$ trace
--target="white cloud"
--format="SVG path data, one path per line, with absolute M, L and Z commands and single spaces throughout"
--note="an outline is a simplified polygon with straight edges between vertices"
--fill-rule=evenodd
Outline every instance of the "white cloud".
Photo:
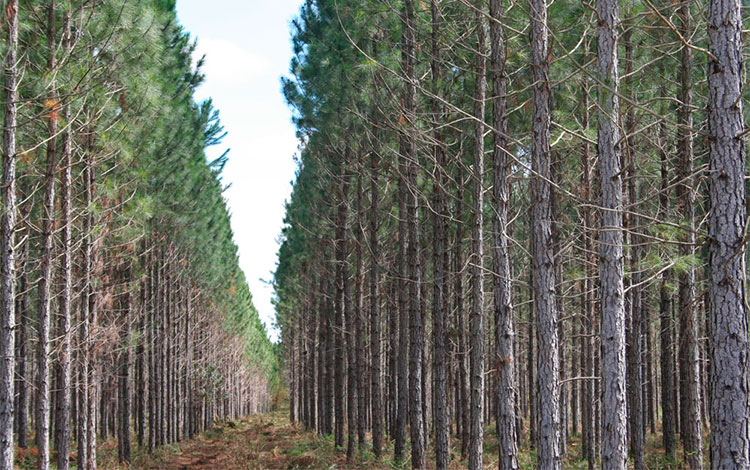
M 268 58 L 245 49 L 230 41 L 212 38 L 199 39 L 194 55 L 196 61 L 205 55 L 205 62 L 203 68 L 203 72 L 215 86 L 234 86 L 248 83 L 250 79 L 272 72 L 271 62 Z

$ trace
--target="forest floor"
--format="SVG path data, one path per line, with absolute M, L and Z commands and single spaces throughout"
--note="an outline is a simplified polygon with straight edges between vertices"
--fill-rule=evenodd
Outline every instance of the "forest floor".
M 315 433 L 306 431 L 301 426 L 288 423 L 288 410 L 283 409 L 274 412 L 245 418 L 216 425 L 214 429 L 190 441 L 162 447 L 152 455 L 136 452 L 129 467 L 116 464 L 117 451 L 115 442 L 105 444 L 100 455 L 100 469 L 107 470 L 137 469 L 142 470 L 249 470 L 362 469 L 379 470 L 402 468 L 385 462 L 377 464 L 370 453 L 363 453 L 355 464 L 347 465 L 345 453 L 336 451 L 332 439 L 319 437 Z
M 361 455 L 357 462 L 347 466 L 345 453 L 336 451 L 332 439 L 318 437 L 315 433 L 306 431 L 301 426 L 289 424 L 287 409 L 245 418 L 216 425 L 214 429 L 188 442 L 165 446 L 152 455 L 136 453 L 130 467 L 120 466 L 115 463 L 117 451 L 115 442 L 111 444 L 112 449 L 102 449 L 100 469 L 107 470 L 137 469 L 142 470 L 292 470 L 315 469 L 358 469 L 381 470 L 399 468 L 387 463 L 376 464 L 371 454 Z
M 303 430 L 302 426 L 290 424 L 288 418 L 288 409 L 282 409 L 274 412 L 219 424 L 212 430 L 190 441 L 162 447 L 151 455 L 134 445 L 133 463 L 129 466 L 117 465 L 117 445 L 115 440 L 99 444 L 99 470 L 304 470 L 311 469 L 342 470 L 347 469 L 390 470 L 411 468 L 409 454 L 401 465 L 393 462 L 393 442 L 384 441 L 384 455 L 379 462 L 368 449 L 360 451 L 354 463 L 346 463 L 345 450 L 336 450 L 332 437 L 319 437 L 313 432 Z M 660 436 L 649 435 L 646 452 L 647 469 L 682 469 L 683 465 L 679 458 L 677 462 L 667 462 L 660 447 Z M 586 469 L 586 464 L 580 458 L 580 440 L 574 437 L 569 443 L 569 451 L 564 463 L 564 469 Z M 497 469 L 496 441 L 489 433 L 485 442 L 485 469 Z M 33 450 L 17 456 L 17 468 L 35 468 L 35 456 Z M 534 452 L 523 451 L 519 456 L 520 469 L 534 469 Z M 454 453 L 450 470 L 465 469 L 467 462 Z M 434 460 L 434 455 L 431 451 L 428 455 L 428 468 Z

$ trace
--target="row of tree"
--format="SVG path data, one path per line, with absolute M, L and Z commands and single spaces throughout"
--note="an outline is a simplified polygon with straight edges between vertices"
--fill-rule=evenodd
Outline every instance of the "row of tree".
M 660 433 L 667 461 L 682 461 L 689 469 L 750 469 L 748 331 L 745 298 L 745 183 L 742 15 L 740 0 L 550 2 L 486 0 L 307 0 L 293 24 L 294 59 L 283 89 L 293 109 L 302 145 L 299 170 L 287 213 L 276 276 L 277 308 L 291 396 L 291 419 L 329 435 L 353 458 L 357 449 L 370 443 L 378 458 L 391 441 L 396 461 L 406 457 L 408 429 L 412 468 L 425 469 L 433 445 L 436 469 L 446 468 L 458 448 L 472 470 L 483 468 L 486 424 L 495 423 L 499 469 L 518 469 L 520 452 L 534 448 L 538 469 L 560 469 L 566 456 L 607 470 L 647 468 L 646 435 Z
M 148 450 L 186 438 L 211 427 L 215 419 L 239 417 L 269 407 L 269 382 L 274 372 L 274 352 L 255 308 L 238 260 L 220 176 L 226 157 L 208 163 L 204 149 L 220 142 L 224 133 L 210 101 L 196 103 L 192 95 L 203 79 L 191 56 L 195 44 L 176 21 L 175 1 L 52 0 L 41 2 L 3 1 L 1 50 L 4 57 L 3 116 L 0 330 L 0 469 L 14 469 L 14 443 L 25 449 L 32 441 L 38 449 L 38 469 L 48 470 L 52 455 L 60 468 L 96 469 L 98 439 L 117 438 L 119 461 L 131 461 L 131 435 Z

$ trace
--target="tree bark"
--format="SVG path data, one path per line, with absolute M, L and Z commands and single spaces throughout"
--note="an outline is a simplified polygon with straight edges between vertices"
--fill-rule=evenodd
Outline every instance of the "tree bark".
M 370 249 L 371 263 L 369 275 L 370 311 L 371 359 L 372 363 L 371 376 L 372 398 L 371 402 L 373 451 L 377 459 L 381 457 L 382 449 L 383 419 L 381 377 L 381 325 L 380 314 L 379 273 L 380 251 L 378 232 L 379 196 L 378 176 L 379 166 L 379 155 L 376 147 L 371 151 L 371 189 L 370 194 L 371 204 L 369 217 L 370 233 Z
M 27 448 L 27 441 L 30 399 L 28 386 L 31 373 L 29 359 L 29 294 L 28 290 L 29 284 L 29 242 L 27 238 L 22 244 L 17 268 L 18 284 L 18 293 L 16 297 L 16 316 L 17 320 L 16 345 L 18 349 L 17 358 L 16 382 L 17 406 L 15 410 L 15 415 L 18 439 L 18 446 L 23 449 Z M 24 212 L 22 208 L 20 217 L 25 218 Z
M 346 234 L 347 204 L 346 197 L 348 190 L 346 171 L 346 161 L 341 161 L 337 183 L 339 190 L 338 199 L 336 231 L 336 277 L 335 324 L 334 329 L 335 341 L 335 444 L 339 447 L 344 447 L 344 435 L 346 419 L 344 398 L 346 389 L 345 378 L 346 369 L 345 342 L 345 302 L 347 279 L 346 258 L 347 251 L 346 244 Z
M 745 159 L 743 142 L 741 136 L 744 130 L 742 90 L 742 26 L 741 5 L 739 0 L 709 0 L 707 14 L 710 57 L 708 63 L 708 97 L 710 205 L 709 229 L 710 237 L 710 300 L 709 315 L 712 373 L 710 390 L 711 396 L 711 468 L 715 470 L 724 469 L 750 469 L 750 413 L 748 392 L 750 388 L 750 362 L 748 358 L 748 323 L 745 306 L 744 265 L 744 236 L 746 216 Z
M 483 231 L 484 187 L 483 183 L 484 171 L 484 121 L 486 102 L 486 52 L 487 48 L 486 27 L 483 12 L 477 10 L 476 21 L 478 54 L 476 58 L 475 81 L 475 99 L 473 139 L 474 149 L 473 174 L 473 212 L 470 268 L 471 278 L 470 327 L 470 382 L 471 394 L 469 460 L 468 469 L 479 470 L 483 467 L 485 394 L 485 350 L 484 287 L 484 246 Z
M 349 215 L 348 198 L 351 181 L 351 176 L 348 166 L 352 161 L 350 147 L 346 147 L 341 176 L 343 180 L 341 205 L 338 210 L 344 229 L 344 237 L 339 240 L 342 245 L 343 258 L 342 273 L 344 312 L 345 316 L 344 339 L 346 343 L 347 361 L 347 429 L 348 433 L 347 446 L 347 461 L 351 462 L 354 457 L 357 435 L 357 410 L 358 395 L 357 384 L 356 337 L 354 311 L 354 307 L 351 296 L 351 287 L 348 257 L 349 253 L 348 242 L 348 225 Z
M 359 446 L 363 448 L 366 444 L 367 404 L 365 390 L 366 377 L 365 356 L 365 338 L 362 320 L 364 314 L 363 297 L 364 284 L 363 279 L 363 263 L 362 246 L 364 242 L 364 227 L 362 203 L 363 196 L 362 191 L 362 172 L 360 168 L 357 178 L 357 220 L 355 228 L 355 253 L 356 258 L 355 289 L 355 331 L 354 344 L 356 348 L 356 358 L 357 412 L 357 435 Z
M 50 84 L 50 113 L 46 118 L 48 122 L 47 160 L 46 164 L 42 230 L 41 243 L 42 248 L 39 286 L 38 291 L 38 322 L 37 367 L 36 390 L 37 395 L 36 408 L 36 441 L 39 453 L 38 470 L 48 470 L 50 462 L 49 424 L 50 412 L 50 330 L 51 308 L 51 289 L 53 254 L 52 250 L 54 223 L 56 172 L 57 168 L 57 93 L 54 80 Z M 47 26 L 49 47 L 48 67 L 50 74 L 54 75 L 56 70 L 56 45 L 55 0 L 50 0 L 48 4 L 48 22 Z
M 557 309 L 555 292 L 554 251 L 552 235 L 551 173 L 550 124 L 551 91 L 549 81 L 547 7 L 544 0 L 533 0 L 530 5 L 531 27 L 531 71 L 534 82 L 533 90 L 532 197 L 532 262 L 534 299 L 539 341 L 537 368 L 538 439 L 537 443 L 538 468 L 544 470 L 561 469 L 560 443 L 559 374 L 559 360 L 557 322 Z
M 86 470 L 96 470 L 97 466 L 96 450 L 97 440 L 96 432 L 97 414 L 97 383 L 100 377 L 98 371 L 96 346 L 91 340 L 90 331 L 98 326 L 98 313 L 96 275 L 98 271 L 97 264 L 97 242 L 93 235 L 94 217 L 90 209 L 93 201 L 95 177 L 94 158 L 94 135 L 91 131 L 87 137 L 88 150 L 86 156 L 84 175 L 84 206 L 87 210 L 84 220 L 83 242 L 84 260 L 84 267 L 89 267 L 84 276 L 85 280 L 83 293 L 81 301 L 86 303 L 87 320 L 86 337 L 82 347 L 86 349 L 86 390 L 87 394 L 86 401 L 87 424 L 85 441 L 86 445 Z
M 13 422 L 14 380 L 15 277 L 16 181 L 16 143 L 18 92 L 18 0 L 7 0 L 5 20 L 7 31 L 4 71 L 4 116 L 3 139 L 2 176 L 1 192 L 3 209 L 1 221 L 0 256 L 0 410 L 0 470 L 12 470 L 14 466 Z
M 628 398 L 630 448 L 635 470 L 645 470 L 645 447 L 643 387 L 642 365 L 643 361 L 642 341 L 643 305 L 641 285 L 641 263 L 643 239 L 637 234 L 641 223 L 636 215 L 626 214 L 624 220 L 630 257 L 629 261 L 630 269 L 629 286 L 626 297 L 626 307 L 629 314 L 626 322 Z M 625 115 L 625 163 L 627 167 L 627 182 L 628 204 L 632 211 L 639 212 L 635 163 L 636 153 L 634 135 L 636 131 L 635 113 L 632 106 L 628 106 Z M 631 92 L 633 64 L 633 45 L 631 39 L 633 28 L 628 22 L 623 35 L 625 54 L 625 88 Z
M 408 251 L 408 193 L 406 143 L 406 139 L 402 132 L 399 143 L 398 185 L 399 223 L 398 227 L 398 256 L 397 265 L 398 277 L 397 287 L 399 323 L 399 335 L 397 363 L 397 393 L 396 430 L 394 453 L 394 457 L 397 462 L 402 460 L 405 447 L 406 438 L 407 416 L 409 401 L 408 367 L 409 363 L 409 325 L 407 267 L 406 259 Z M 406 11 L 408 7 L 405 2 L 402 14 L 402 40 L 404 44 L 404 49 L 402 53 L 402 66 L 405 72 L 408 67 L 408 51 L 406 51 L 407 27 Z
M 432 314 L 433 326 L 433 350 L 434 391 L 433 396 L 436 470 L 445 470 L 449 463 L 450 445 L 449 441 L 450 425 L 448 413 L 449 400 L 448 395 L 446 330 L 448 297 L 448 279 L 447 274 L 449 266 L 447 243 L 447 231 L 445 195 L 445 153 L 440 126 L 444 117 L 442 106 L 438 99 L 432 99 L 432 108 L 435 120 L 433 131 L 434 184 L 433 191 L 434 202 L 433 227 L 433 275 L 434 273 Z M 440 20 L 439 1 L 431 0 L 431 41 L 432 49 L 431 66 L 433 93 L 439 96 L 441 75 Z
M 454 307 L 458 332 L 458 347 L 459 351 L 458 372 L 459 396 L 459 420 L 461 432 L 461 459 L 467 458 L 470 440 L 470 401 L 469 342 L 467 315 L 465 306 L 464 289 L 464 242 L 465 232 L 464 213 L 465 183 L 463 169 L 463 163 L 459 154 L 456 161 L 458 168 L 456 179 L 457 184 L 455 213 L 457 218 L 453 260 L 454 268 L 454 287 L 453 291 Z
M 618 87 L 619 83 L 617 46 L 618 42 L 619 8 L 617 0 L 599 0 L 597 7 L 599 22 L 598 30 L 599 114 L 598 144 L 601 185 L 602 228 L 600 234 L 600 277 L 602 320 L 601 338 L 602 344 L 602 470 L 625 470 L 627 461 L 627 418 L 625 382 L 626 376 L 624 286 L 622 214 L 621 141 L 618 114 L 619 110 Z
M 404 110 L 406 125 L 402 135 L 403 143 L 403 158 L 406 171 L 406 197 L 407 250 L 406 254 L 407 270 L 408 300 L 409 332 L 409 409 L 412 462 L 412 469 L 423 469 L 426 465 L 423 402 L 423 372 L 424 330 L 421 308 L 421 286 L 420 282 L 421 268 L 418 210 L 419 204 L 418 198 L 417 173 L 419 165 L 416 144 L 417 121 L 416 82 L 416 27 L 413 0 L 405 0 L 402 14 L 403 68 L 405 78 L 404 93 Z
M 489 4 L 490 14 L 491 77 L 493 86 L 493 197 L 494 206 L 493 229 L 493 248 L 494 274 L 493 278 L 495 325 L 495 352 L 494 365 L 496 382 L 495 389 L 496 422 L 498 438 L 499 470 L 515 470 L 519 469 L 518 456 L 518 440 L 516 425 L 516 386 L 514 344 L 515 335 L 512 298 L 512 278 L 508 221 L 510 190 L 508 176 L 511 169 L 507 156 L 511 151 L 507 138 L 508 129 L 506 111 L 507 76 L 506 67 L 506 43 L 503 23 L 503 0 L 491 0 Z
M 695 306 L 695 270 L 692 259 L 687 259 L 687 269 L 679 273 L 680 348 L 681 370 L 681 392 L 683 413 L 682 428 L 685 432 L 682 438 L 688 467 L 692 470 L 703 470 L 703 452 L 701 416 L 700 373 L 698 327 L 698 315 Z M 675 190 L 681 216 L 681 225 L 686 228 L 680 235 L 679 253 L 681 257 L 690 258 L 694 256 L 695 248 L 694 212 L 695 196 L 693 189 L 693 158 L 692 75 L 692 50 L 684 45 L 681 52 L 678 122 L 681 126 L 678 135 L 678 151 L 677 174 L 679 180 Z M 689 37 L 692 27 L 690 8 L 691 2 L 688 0 L 682 3 L 679 12 L 681 34 L 685 37 Z
M 66 125 L 63 135 L 63 146 L 61 183 L 62 233 L 62 252 L 60 269 L 62 274 L 62 289 L 60 303 L 60 332 L 62 336 L 60 350 L 59 373 L 60 390 L 58 390 L 57 433 L 58 470 L 68 470 L 69 466 L 71 427 L 71 371 L 72 339 L 71 322 L 72 270 L 72 244 L 71 240 L 72 218 L 71 209 L 72 189 L 72 134 L 70 105 L 66 103 L 64 109 L 64 118 Z M 70 13 L 66 12 L 64 32 L 64 37 L 66 56 L 70 55 L 72 48 Z
M 130 335 L 131 312 L 132 306 L 129 281 L 129 268 L 120 267 L 118 278 L 123 290 L 118 296 L 118 312 L 122 317 L 122 325 L 120 329 L 120 344 L 118 382 L 118 459 L 120 463 L 130 462 L 131 456 L 130 427 L 131 408 L 130 397 L 130 376 L 131 358 Z

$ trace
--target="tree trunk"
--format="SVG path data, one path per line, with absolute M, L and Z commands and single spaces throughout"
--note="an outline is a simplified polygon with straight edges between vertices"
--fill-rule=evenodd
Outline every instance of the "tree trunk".
M 434 277 L 432 315 L 433 325 L 433 340 L 434 352 L 433 356 L 434 388 L 433 396 L 436 470 L 446 470 L 449 463 L 450 444 L 449 442 L 450 424 L 448 413 L 449 400 L 448 395 L 446 330 L 448 297 L 448 279 L 447 274 L 449 267 L 447 240 L 446 206 L 444 193 L 445 177 L 445 154 L 440 125 L 444 116 L 442 106 L 435 98 L 432 102 L 432 111 L 435 119 L 433 131 L 434 185 L 433 244 L 433 263 Z M 433 93 L 439 96 L 441 71 L 440 28 L 440 14 L 438 0 L 431 0 L 431 20 L 432 30 L 431 35 L 432 49 L 431 66 Z
M 343 183 L 341 204 L 339 212 L 344 229 L 344 236 L 338 241 L 342 244 L 343 261 L 342 268 L 343 298 L 345 318 L 345 335 L 347 358 L 347 429 L 348 433 L 347 446 L 347 461 L 351 462 L 354 457 L 357 435 L 357 410 L 358 394 L 357 386 L 356 337 L 354 311 L 354 307 L 351 296 L 351 290 L 350 273 L 348 259 L 349 252 L 348 243 L 348 224 L 349 214 L 348 199 L 351 177 L 348 166 L 352 161 L 350 147 L 346 147 L 341 176 Z
M 354 344 L 356 348 L 356 369 L 357 401 L 357 435 L 359 446 L 363 448 L 366 444 L 367 403 L 365 393 L 366 371 L 365 362 L 365 338 L 362 320 L 363 314 L 363 263 L 362 246 L 364 242 L 364 226 L 362 202 L 363 197 L 362 190 L 362 172 L 360 168 L 357 178 L 357 221 L 355 229 L 355 251 L 356 255 L 355 292 L 355 329 Z
M 71 232 L 72 226 L 71 204 L 72 194 L 72 136 L 70 107 L 67 103 L 64 108 L 64 118 L 66 126 L 63 136 L 63 154 L 61 179 L 62 233 L 62 252 L 60 269 L 62 274 L 62 289 L 60 303 L 60 332 L 62 336 L 62 344 L 60 348 L 59 375 L 60 390 L 58 390 L 57 433 L 58 470 L 68 470 L 69 465 L 71 430 L 71 362 L 72 348 L 71 343 L 72 337 L 71 322 L 72 270 L 71 258 L 72 254 Z M 64 38 L 66 55 L 70 55 L 72 48 L 70 13 L 66 11 Z
M 379 195 L 378 179 L 379 155 L 377 149 L 373 149 L 371 153 L 371 189 L 370 193 L 371 207 L 369 216 L 371 265 L 369 275 L 370 313 L 371 357 L 372 365 L 371 378 L 372 398 L 371 402 L 373 451 L 377 459 L 381 457 L 382 449 L 383 419 L 381 377 L 381 323 L 380 316 L 379 271 L 380 254 L 378 233 Z
M 398 188 L 399 217 L 398 234 L 398 258 L 397 263 L 398 279 L 397 283 L 398 313 L 398 327 L 397 384 L 396 429 L 394 453 L 394 458 L 398 463 L 402 460 L 405 447 L 409 391 L 408 378 L 409 330 L 407 268 L 406 261 L 408 240 L 407 207 L 408 188 L 406 178 L 407 164 L 405 160 L 405 139 L 401 135 L 400 140 Z M 404 52 L 403 63 L 407 62 L 406 52 Z
M 57 170 L 57 115 L 55 109 L 50 109 L 50 113 L 46 118 L 48 122 L 47 162 L 44 179 L 45 183 L 41 244 L 42 248 L 39 286 L 38 291 L 38 324 L 37 367 L 36 390 L 37 395 L 36 412 L 36 441 L 39 453 L 38 470 L 48 470 L 50 462 L 49 424 L 50 414 L 50 330 L 51 308 L 51 288 L 53 255 L 52 251 L 54 223 L 56 170 Z M 48 70 L 54 75 L 56 67 L 56 45 L 55 0 L 50 0 L 48 6 L 48 35 L 49 49 Z M 54 80 L 50 85 L 50 98 L 53 107 L 57 106 L 57 94 Z
M 709 0 L 707 14 L 710 57 L 708 67 L 708 99 L 710 195 L 710 300 L 709 315 L 712 373 L 711 382 L 711 469 L 750 469 L 750 413 L 748 392 L 750 388 L 750 362 L 748 358 L 748 323 L 745 306 L 744 265 L 745 222 L 746 218 L 745 157 L 741 134 L 744 130 L 742 90 L 742 26 L 741 5 L 739 0 Z
M 583 214 L 583 231 L 584 241 L 583 270 L 584 274 L 582 306 L 583 323 L 582 327 L 583 335 L 581 344 L 582 354 L 582 375 L 586 377 L 594 377 L 594 299 L 593 247 L 592 212 L 590 207 L 587 205 L 582 208 Z M 585 380 L 582 384 L 582 399 L 584 404 L 581 425 L 583 433 L 583 451 L 588 470 L 593 470 L 595 463 L 596 434 L 595 429 L 595 417 L 596 407 L 595 384 L 593 380 Z M 584 200 L 592 201 L 590 150 L 590 144 L 585 140 L 582 144 L 581 163 L 581 183 Z M 589 129 L 590 120 L 589 105 L 589 79 L 584 77 L 581 84 L 582 96 L 581 107 L 583 111 L 582 124 L 585 131 Z M 588 46 L 584 45 L 583 57 L 585 62 L 589 56 Z
M 402 14 L 403 70 L 406 79 L 404 89 L 404 112 L 406 124 L 402 138 L 404 164 L 406 171 L 406 213 L 407 235 L 406 269 L 408 289 L 403 290 L 408 293 L 409 338 L 409 405 L 412 469 L 422 469 L 426 467 L 423 402 L 423 374 L 424 330 L 421 308 L 421 291 L 420 278 L 421 272 L 419 246 L 420 248 L 418 213 L 418 200 L 417 171 L 419 166 L 416 143 L 417 122 L 416 81 L 416 27 L 413 0 L 405 0 Z
M 643 241 L 638 234 L 640 224 L 639 217 L 628 213 L 624 218 L 630 255 L 629 263 L 630 268 L 629 288 L 626 295 L 628 317 L 626 327 L 627 353 L 628 404 L 630 431 L 630 448 L 635 470 L 645 470 L 644 451 L 645 447 L 644 418 L 643 408 L 642 339 L 643 305 L 641 283 L 641 263 Z M 628 106 L 625 118 L 625 142 L 626 154 L 628 203 L 632 211 L 638 212 L 638 201 L 635 159 L 637 150 L 635 146 L 634 136 L 636 129 L 635 114 L 632 106 Z M 623 37 L 625 56 L 625 88 L 630 91 L 632 83 L 633 60 L 632 25 L 627 23 Z
M 671 270 L 666 270 L 661 277 L 659 291 L 660 343 L 661 397 L 662 419 L 662 441 L 666 456 L 673 456 L 675 447 L 675 436 L 676 428 L 674 402 L 674 358 L 672 308 L 672 300 L 669 285 L 671 281 Z M 661 171 L 661 185 L 659 199 L 659 214 L 666 213 L 669 209 L 668 191 L 669 187 L 668 161 L 666 152 L 662 151 L 660 155 Z M 666 148 L 665 144 L 666 138 L 666 124 L 662 123 L 659 131 L 662 148 Z
M 511 169 L 507 156 L 511 151 L 507 140 L 506 91 L 507 84 L 505 31 L 502 24 L 503 0 L 490 0 L 490 13 L 491 77 L 493 86 L 493 201 L 495 210 L 493 220 L 493 248 L 494 274 L 493 278 L 495 325 L 495 350 L 494 365 L 496 381 L 495 390 L 495 412 L 498 438 L 499 470 L 515 470 L 519 469 L 518 458 L 518 440 L 516 425 L 516 388 L 514 344 L 515 333 L 513 316 L 511 259 L 508 222 L 510 187 L 508 176 Z
M 531 70 L 534 82 L 533 90 L 532 199 L 532 262 L 534 299 L 539 341 L 537 368 L 538 437 L 537 442 L 538 468 L 542 470 L 561 469 L 560 443 L 559 376 L 559 362 L 557 321 L 557 309 L 555 293 L 554 251 L 552 235 L 551 173 L 550 122 L 551 91 L 549 81 L 547 10 L 545 0 L 533 0 L 530 5 L 531 27 Z
M 483 225 L 484 191 L 483 179 L 484 173 L 484 124 L 486 92 L 486 51 L 487 47 L 486 28 L 483 12 L 477 10 L 476 20 L 478 53 L 476 58 L 475 89 L 474 132 L 473 138 L 474 150 L 473 173 L 473 215 L 470 269 L 471 277 L 470 332 L 470 378 L 471 398 L 470 421 L 469 470 L 480 470 L 483 466 L 484 432 L 485 357 L 484 304 L 484 260 Z
M 87 366 L 86 389 L 87 393 L 86 402 L 87 423 L 86 432 L 86 461 L 88 466 L 85 470 L 96 470 L 97 466 L 96 448 L 97 440 L 96 432 L 97 414 L 97 383 L 100 378 L 98 370 L 96 345 L 91 341 L 90 334 L 91 330 L 96 328 L 98 321 L 97 287 L 95 280 L 98 272 L 96 242 L 93 235 L 94 219 L 90 208 L 93 202 L 95 177 L 94 158 L 94 133 L 89 133 L 87 137 L 88 150 L 86 156 L 84 175 L 84 206 L 87 210 L 84 220 L 83 242 L 84 260 L 84 267 L 88 268 L 85 273 L 84 293 L 81 301 L 86 303 L 87 320 L 86 339 L 82 346 L 85 350 Z
M 618 94 L 619 77 L 617 45 L 618 41 L 619 9 L 618 0 L 599 0 L 597 7 L 599 22 L 598 30 L 599 110 L 598 148 L 599 152 L 599 171 L 601 182 L 602 229 L 600 235 L 600 277 L 602 320 L 601 338 L 602 344 L 602 470 L 625 470 L 627 461 L 627 419 L 625 382 L 626 378 L 623 243 L 622 220 L 622 192 L 621 161 Z
M 124 291 L 119 293 L 117 301 L 119 313 L 122 317 L 122 325 L 120 329 L 120 342 L 118 384 L 118 459 L 120 463 L 130 462 L 131 456 L 130 427 L 131 408 L 130 397 L 130 372 L 131 358 L 130 335 L 131 311 L 132 306 L 129 281 L 129 268 L 120 267 L 118 277 Z
M 336 228 L 336 282 L 335 321 L 333 329 L 335 336 L 335 446 L 344 447 L 344 435 L 346 419 L 344 415 L 345 409 L 344 396 L 346 391 L 345 384 L 346 361 L 345 354 L 345 297 L 347 293 L 345 289 L 347 283 L 346 254 L 346 234 L 347 202 L 346 197 L 348 190 L 346 171 L 346 161 L 341 161 L 337 183 L 339 190 L 338 210 Z
M 148 287 L 147 289 L 148 276 L 144 275 L 143 280 L 139 283 L 140 297 L 140 303 L 138 307 L 138 331 L 139 337 L 136 349 L 136 377 L 135 379 L 137 407 L 136 428 L 138 445 L 142 447 L 146 445 L 146 421 L 147 399 L 147 385 L 146 387 L 147 375 L 146 346 L 148 345 L 146 331 L 147 326 L 146 319 L 146 313 L 148 297 Z M 143 262 L 148 259 L 144 249 L 140 257 Z M 142 266 L 147 273 L 148 266 Z M 145 242 L 142 246 L 146 247 Z
M 8 34 L 5 55 L 4 76 L 4 118 L 3 135 L 2 182 L 0 189 L 2 196 L 2 210 L 0 249 L 2 253 L 0 257 L 0 299 L 1 303 L 0 320 L 0 384 L 0 470 L 12 470 L 14 465 L 13 423 L 14 379 L 15 278 L 16 179 L 16 137 L 18 94 L 17 86 L 18 76 L 18 0 L 7 0 L 5 20 Z
M 688 467 L 692 470 L 703 470 L 703 460 L 700 391 L 698 320 L 697 310 L 694 305 L 696 300 L 695 283 L 695 271 L 692 260 L 687 259 L 687 268 L 679 273 L 680 344 L 681 374 L 681 394 L 683 406 L 683 415 L 682 428 L 685 432 L 682 438 Z M 680 235 L 679 253 L 681 257 L 693 257 L 695 250 L 694 211 L 695 197 L 693 189 L 693 135 L 691 130 L 693 125 L 692 108 L 692 50 L 684 45 L 681 52 L 679 104 L 678 120 L 681 127 L 678 133 L 678 183 L 675 190 L 681 216 L 681 225 L 685 228 Z M 685 1 L 680 8 L 679 14 L 682 37 L 689 37 L 692 28 L 691 24 L 690 1 Z
M 18 397 L 15 415 L 18 437 L 18 446 L 23 449 L 27 448 L 27 440 L 30 399 L 28 386 L 31 373 L 28 354 L 29 330 L 29 255 L 29 242 L 27 238 L 22 244 L 20 258 L 17 269 L 18 281 L 18 294 L 16 298 L 16 315 L 18 323 L 18 328 L 16 332 L 16 345 L 18 349 L 17 357 L 16 384 L 16 392 Z M 21 210 L 22 218 L 25 218 L 24 210 Z
M 458 328 L 458 348 L 459 352 L 458 363 L 459 407 L 459 420 L 461 432 L 461 456 L 463 460 L 468 454 L 469 441 L 470 399 L 468 357 L 468 337 L 467 316 L 465 310 L 463 268 L 464 270 L 463 253 L 464 225 L 464 197 L 465 191 L 464 186 L 463 163 L 460 154 L 457 158 L 458 171 L 457 176 L 457 184 L 455 213 L 457 218 L 453 260 L 454 266 L 454 309 L 456 313 L 456 321 Z

